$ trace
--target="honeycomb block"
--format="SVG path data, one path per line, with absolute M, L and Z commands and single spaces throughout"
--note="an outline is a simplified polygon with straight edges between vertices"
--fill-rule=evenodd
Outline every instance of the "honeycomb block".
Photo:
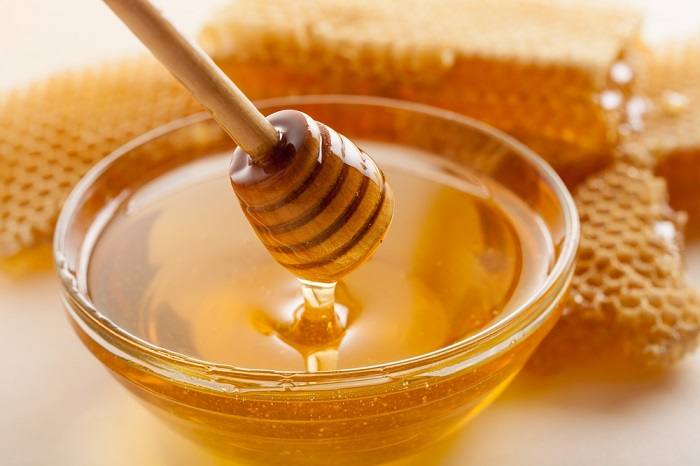
M 200 107 L 180 85 L 152 58 L 138 58 L 113 62 L 87 69 L 62 73 L 11 92 L 0 99 L 0 256 L 10 256 L 49 238 L 62 203 L 74 185 L 93 164 L 134 137 L 174 119 L 199 111 Z
M 650 167 L 641 167 L 626 161 L 621 161 L 604 171 L 592 176 L 577 188 L 574 194 L 582 224 L 580 248 L 570 298 L 560 320 L 539 348 L 533 363 L 537 367 L 552 367 L 578 362 L 603 360 L 609 363 L 632 363 L 638 367 L 657 367 L 671 364 L 696 347 L 700 328 L 700 296 L 685 282 L 681 252 L 684 215 L 674 212 L 668 205 L 665 181 L 655 176 Z
M 691 231 L 696 236 L 700 231 L 700 38 L 686 42 L 666 44 L 651 49 L 647 58 L 645 77 L 640 86 L 647 99 L 643 131 L 629 135 L 623 146 L 626 152 L 646 152 L 658 163 L 656 172 L 668 181 L 671 205 L 690 214 Z
M 236 78 L 243 89 L 255 97 L 289 94 L 328 94 L 349 93 L 385 96 L 428 103 L 472 116 L 511 133 L 542 155 L 564 175 L 579 176 L 607 164 L 624 118 L 624 101 L 634 90 L 634 75 L 640 18 L 634 11 L 598 2 L 573 2 L 566 0 L 433 0 L 403 0 L 400 5 L 390 0 L 299 0 L 292 2 L 285 0 L 240 0 L 225 8 L 202 30 L 201 43 L 227 73 Z

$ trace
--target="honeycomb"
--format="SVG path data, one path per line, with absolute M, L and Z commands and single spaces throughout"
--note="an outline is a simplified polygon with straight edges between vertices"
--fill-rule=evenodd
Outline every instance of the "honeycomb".
M 696 39 L 688 42 L 665 44 L 650 50 L 645 78 L 641 84 L 642 90 L 647 97 L 647 112 L 644 119 L 644 130 L 631 135 L 622 147 L 628 152 L 648 152 L 658 163 L 656 171 L 668 181 L 672 207 L 689 212 L 692 233 L 696 235 L 700 232 L 700 182 L 698 178 L 700 171 L 700 58 L 700 40 Z
M 644 167 L 623 159 L 578 186 L 574 193 L 581 220 L 581 241 L 571 294 L 560 320 L 538 349 L 532 364 L 536 367 L 551 367 L 574 361 L 603 360 L 610 364 L 627 361 L 641 367 L 669 365 L 696 347 L 700 329 L 700 295 L 685 282 L 681 253 L 684 215 L 674 212 L 668 205 L 668 196 L 664 180 L 654 175 L 650 167 Z
M 0 257 L 13 255 L 50 237 L 56 217 L 66 196 L 89 167 L 116 148 L 140 134 L 182 116 L 200 111 L 200 107 L 180 85 L 151 57 L 117 61 L 88 69 L 62 73 L 11 92 L 0 99 Z
M 201 43 L 223 69 L 234 78 L 248 94 L 257 97 L 264 95 L 350 93 L 386 96 L 422 102 L 460 112 L 499 127 L 522 140 L 546 158 L 562 175 L 580 176 L 610 162 L 610 149 L 616 144 L 626 96 L 633 92 L 640 19 L 634 12 L 597 2 L 573 2 L 566 0 L 434 0 L 403 0 L 400 9 L 392 0 L 299 0 L 292 2 L 285 0 L 241 0 L 224 9 L 201 33 Z

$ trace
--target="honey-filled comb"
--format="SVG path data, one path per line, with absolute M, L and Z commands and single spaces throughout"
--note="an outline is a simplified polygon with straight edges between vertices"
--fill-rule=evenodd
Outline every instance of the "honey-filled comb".
M 402 0 L 367 0 L 350 2 L 345 0 L 241 0 L 224 7 L 201 32 L 200 42 L 225 72 L 234 78 L 251 97 L 309 94 L 352 94 L 375 95 L 422 102 L 462 113 L 502 129 L 530 146 L 558 170 L 565 180 L 577 180 L 611 162 L 610 150 L 618 143 L 618 128 L 625 124 L 625 102 L 636 86 L 640 16 L 633 10 L 606 2 L 574 2 L 566 0 Z M 269 80 L 255 79 L 263 73 Z
M 690 40 L 657 45 L 650 49 L 643 83 L 641 87 L 646 99 L 646 109 L 643 130 L 630 135 L 624 146 L 626 150 L 647 153 L 656 165 L 656 173 L 667 179 L 671 205 L 689 214 L 689 234 L 696 236 L 700 233 L 700 183 L 697 178 L 700 171 L 700 58 L 700 39 L 695 38 Z
M 11 91 L 0 97 L 0 257 L 12 256 L 49 240 L 59 211 L 69 192 L 90 167 L 114 150 L 138 136 L 176 119 L 202 111 L 201 107 L 179 83 L 151 56 L 117 60 L 85 69 L 58 73 L 45 80 L 36 82 Z
M 664 180 L 654 175 L 651 168 L 621 160 L 609 168 L 591 177 L 575 189 L 574 194 L 581 220 L 581 243 L 570 296 L 560 320 L 538 349 L 532 364 L 539 368 L 559 368 L 576 363 L 610 364 L 638 368 L 655 368 L 668 366 L 693 350 L 697 345 L 700 332 L 700 295 L 685 279 L 681 251 L 684 216 L 670 209 Z

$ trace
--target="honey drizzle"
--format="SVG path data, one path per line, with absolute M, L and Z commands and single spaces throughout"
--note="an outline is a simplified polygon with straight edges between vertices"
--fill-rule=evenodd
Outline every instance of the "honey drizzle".
M 343 319 L 336 311 L 335 294 L 336 282 L 329 283 L 317 282 L 299 279 L 304 302 L 296 314 L 294 322 L 290 326 L 281 328 L 277 335 L 292 347 L 297 349 L 303 356 L 305 367 L 308 372 L 313 372 L 338 369 L 338 349 L 346 330 L 347 318 Z

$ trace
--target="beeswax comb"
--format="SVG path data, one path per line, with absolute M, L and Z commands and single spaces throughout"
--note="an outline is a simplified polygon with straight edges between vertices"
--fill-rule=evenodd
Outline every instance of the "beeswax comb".
M 625 122 L 625 100 L 634 92 L 640 18 L 636 11 L 598 2 L 577 2 L 557 0 L 435 0 L 406 0 L 399 3 L 389 0 L 325 0 L 271 1 L 241 0 L 223 9 L 200 33 L 201 43 L 225 71 L 234 77 L 252 97 L 298 94 L 370 94 L 423 102 L 475 117 L 514 135 L 547 159 L 564 178 L 575 181 L 611 161 L 610 150 L 618 143 L 618 131 Z M 271 78 L 262 82 L 253 78 L 261 72 Z

